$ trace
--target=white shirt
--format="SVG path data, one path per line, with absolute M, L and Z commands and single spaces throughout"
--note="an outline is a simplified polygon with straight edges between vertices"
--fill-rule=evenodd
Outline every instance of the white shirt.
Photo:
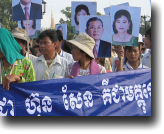
M 123 65 L 123 70 L 126 71 L 130 70 L 134 70 L 132 66 L 128 63 L 128 60 L 124 66 Z M 137 69 L 142 69 L 147 68 L 149 67 L 144 66 L 140 61 L 140 63 Z
M 39 58 L 33 55 L 29 54 L 29 58 L 28 56 L 28 52 L 26 52 L 26 56 L 24 57 L 26 57 L 32 61 L 37 58 Z
M 150 50 L 146 53 L 145 53 L 141 60 L 142 64 L 148 67 L 149 67 L 149 64 L 151 56 L 151 50 Z
M 36 77 L 36 81 L 41 80 L 49 79 L 53 79 L 64 78 L 67 66 L 68 66 L 67 60 L 65 58 L 61 57 L 56 53 L 57 54 L 52 64 L 52 66 L 50 65 L 48 66 L 45 60 L 44 55 L 42 55 L 36 59 L 32 61 L 33 63 L 33 64 L 35 71 Z M 45 68 L 46 65 L 46 70 Z
M 68 64 L 70 64 L 74 62 L 72 55 L 62 50 L 61 51 L 59 55 L 60 55 L 60 56 L 65 58 L 67 60 Z
M 25 15 L 25 9 L 23 9 L 27 6 L 24 6 L 22 3 L 21 5 L 21 1 L 20 4 Z M 31 3 L 28 5 L 28 12 L 30 16 Z

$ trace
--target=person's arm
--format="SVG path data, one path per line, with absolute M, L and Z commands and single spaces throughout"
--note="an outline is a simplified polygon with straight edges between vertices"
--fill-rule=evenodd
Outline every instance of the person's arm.
M 119 47 L 121 48 L 118 50 L 118 56 L 119 60 L 117 70 L 116 68 L 116 72 L 121 71 L 123 71 L 123 63 L 124 55 L 124 51 L 123 47 Z
M 6 75 L 4 78 L 3 84 L 3 88 L 6 88 L 4 89 L 9 90 L 10 86 L 10 83 L 13 82 L 20 82 L 21 81 L 21 77 L 15 74 L 10 74 L 12 75 Z

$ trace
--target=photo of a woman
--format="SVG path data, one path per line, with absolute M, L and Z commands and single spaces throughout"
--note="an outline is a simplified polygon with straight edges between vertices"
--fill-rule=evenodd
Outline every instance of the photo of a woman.
M 82 15 L 83 16 L 90 15 L 88 7 L 86 5 L 80 4 L 82 5 L 78 5 L 75 10 L 75 14 L 74 18 L 76 25 L 72 27 L 72 32 L 75 33 L 79 33 L 79 16 Z
M 79 32 L 79 18 L 80 16 L 95 15 L 97 14 L 97 3 L 95 2 L 72 2 L 72 26 L 71 30 L 73 34 L 74 33 L 78 34 Z
M 36 20 L 29 20 L 28 23 L 29 34 L 29 38 L 37 38 L 39 36 L 40 32 L 40 31 L 36 29 Z M 24 20 L 22 21 L 21 22 L 21 28 L 26 30 L 27 32 L 27 22 L 28 21 Z
M 120 10 L 119 10 L 115 13 L 114 17 L 113 26 L 113 32 L 116 33 L 112 35 L 112 45 L 120 45 L 133 46 L 137 46 L 138 42 L 138 37 L 136 37 L 132 35 L 132 31 L 134 27 L 133 28 L 133 23 L 131 19 L 131 15 L 127 10 L 123 9 Z

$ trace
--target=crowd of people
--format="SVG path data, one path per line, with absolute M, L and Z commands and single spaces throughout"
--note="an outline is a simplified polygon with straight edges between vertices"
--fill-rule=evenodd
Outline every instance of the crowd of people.
M 93 52 L 95 44 L 95 40 L 90 36 L 84 33 L 80 33 L 75 39 L 71 40 L 64 40 L 62 32 L 59 30 L 54 30 L 52 29 L 46 30 L 39 34 L 38 38 L 30 42 L 27 34 L 25 30 L 20 28 L 16 28 L 10 32 L 6 29 L 0 27 L 0 71 L 1 83 L 6 90 L 9 90 L 10 86 L 10 83 L 18 83 L 35 81 L 44 80 L 64 78 L 73 78 L 79 76 L 91 75 L 95 74 L 116 72 L 121 71 L 133 70 L 138 69 L 151 68 L 151 28 L 146 31 L 145 37 L 144 39 L 140 33 L 138 40 L 138 46 L 111 46 L 111 57 L 95 57 Z M 27 50 L 28 41 L 30 44 L 30 50 Z

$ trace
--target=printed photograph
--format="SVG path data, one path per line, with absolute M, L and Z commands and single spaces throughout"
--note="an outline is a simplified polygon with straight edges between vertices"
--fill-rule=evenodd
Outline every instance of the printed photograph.
M 111 7 L 108 7 L 104 8 L 105 15 L 110 15 L 110 13 Z M 116 5 L 117 6 L 129 6 L 129 5 L 128 1 L 127 3 L 124 3 Z
M 111 17 L 109 16 L 80 16 L 80 33 L 84 32 L 85 33 L 92 37 L 95 41 L 95 45 L 96 44 L 93 51 L 96 58 L 99 57 L 111 57 L 111 28 L 110 30 L 111 22 Z
M 112 28 L 110 29 L 114 30 L 112 32 L 112 45 L 130 46 L 137 46 L 138 44 L 138 40 L 140 24 L 140 16 L 141 8 L 139 7 L 120 6 L 111 6 L 111 10 Z
M 66 23 L 64 24 L 58 24 L 55 26 L 55 30 L 59 30 L 62 31 L 63 35 L 63 39 L 66 40 L 67 40 L 67 24 Z
M 71 5 L 72 3 L 71 7 L 72 7 L 71 11 L 72 11 L 71 17 L 72 21 L 71 22 L 72 29 L 72 33 L 79 33 L 79 16 L 93 15 L 97 15 L 97 3 L 95 2 L 72 2 Z
M 13 21 L 29 20 L 40 19 L 42 19 L 42 0 L 12 0 L 12 9 Z
M 21 20 L 23 21 L 18 21 L 18 27 L 23 29 L 27 31 L 27 27 L 28 28 L 29 34 L 29 38 L 37 38 L 39 36 L 41 28 L 41 20 L 28 20 L 28 22 L 27 24 L 27 20 Z

